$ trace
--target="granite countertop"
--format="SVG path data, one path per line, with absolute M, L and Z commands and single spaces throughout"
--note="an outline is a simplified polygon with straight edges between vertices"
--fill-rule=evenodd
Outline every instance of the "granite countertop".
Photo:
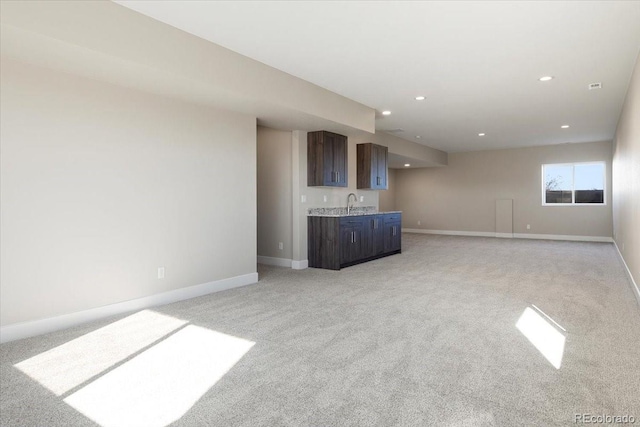
M 319 208 L 310 208 L 308 211 L 308 216 L 336 217 L 355 216 L 359 216 L 379 214 L 384 214 L 401 213 L 401 211 L 385 211 L 381 212 L 376 209 L 375 206 L 367 206 L 363 207 L 353 207 L 347 215 L 347 207 Z

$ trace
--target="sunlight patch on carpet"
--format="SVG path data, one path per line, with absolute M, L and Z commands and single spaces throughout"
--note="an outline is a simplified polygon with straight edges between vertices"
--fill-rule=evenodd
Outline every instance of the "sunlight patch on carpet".
M 166 426 L 180 418 L 248 352 L 255 343 L 250 341 L 196 326 L 189 325 L 66 398 L 65 402 L 103 427 L 138 426 L 160 427 Z
M 99 374 L 188 323 L 184 320 L 178 319 L 148 310 L 143 310 L 26 360 L 14 365 L 18 369 L 54 393 L 59 396 L 89 380 Z
M 561 328 L 557 323 L 543 313 L 542 314 L 530 307 L 527 307 L 515 325 L 520 331 L 535 347 L 556 369 L 560 369 L 564 351 L 565 341 L 565 337 L 554 325 L 554 324 Z

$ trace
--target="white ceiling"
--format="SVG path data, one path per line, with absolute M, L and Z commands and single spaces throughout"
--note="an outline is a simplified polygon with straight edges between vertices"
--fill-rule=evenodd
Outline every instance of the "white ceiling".
M 449 152 L 605 140 L 613 137 L 633 67 L 640 49 L 640 2 L 589 1 L 523 2 L 470 2 L 256 1 L 145 1 L 117 1 L 132 9 L 381 111 L 392 110 L 391 116 L 379 116 L 375 124 L 378 130 L 402 129 L 393 135 Z M 588 91 L 587 85 L 602 81 L 603 89 Z M 547 75 L 555 76 L 551 82 L 541 83 L 538 78 Z M 417 95 L 425 95 L 426 101 L 415 101 Z M 563 124 L 570 124 L 570 129 L 560 129 Z

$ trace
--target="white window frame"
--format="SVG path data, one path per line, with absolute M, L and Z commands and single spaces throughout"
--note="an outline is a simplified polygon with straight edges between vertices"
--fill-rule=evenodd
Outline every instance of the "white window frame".
M 547 163 L 541 165 L 541 194 L 542 206 L 607 206 L 607 165 L 605 161 L 590 161 L 588 162 L 556 163 Z M 594 164 L 603 165 L 603 203 L 575 203 L 575 166 L 578 165 L 596 165 Z M 572 195 L 572 203 L 546 203 L 545 177 L 544 172 L 545 166 L 572 166 L 572 187 L 571 191 Z

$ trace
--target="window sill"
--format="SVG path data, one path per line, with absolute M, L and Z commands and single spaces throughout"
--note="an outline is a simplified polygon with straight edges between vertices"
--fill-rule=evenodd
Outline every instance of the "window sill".
M 545 207 L 552 206 L 582 206 L 580 207 L 588 206 L 592 206 L 590 207 L 597 206 L 607 206 L 607 204 L 605 203 L 550 203 L 548 204 L 543 202 L 541 206 Z

